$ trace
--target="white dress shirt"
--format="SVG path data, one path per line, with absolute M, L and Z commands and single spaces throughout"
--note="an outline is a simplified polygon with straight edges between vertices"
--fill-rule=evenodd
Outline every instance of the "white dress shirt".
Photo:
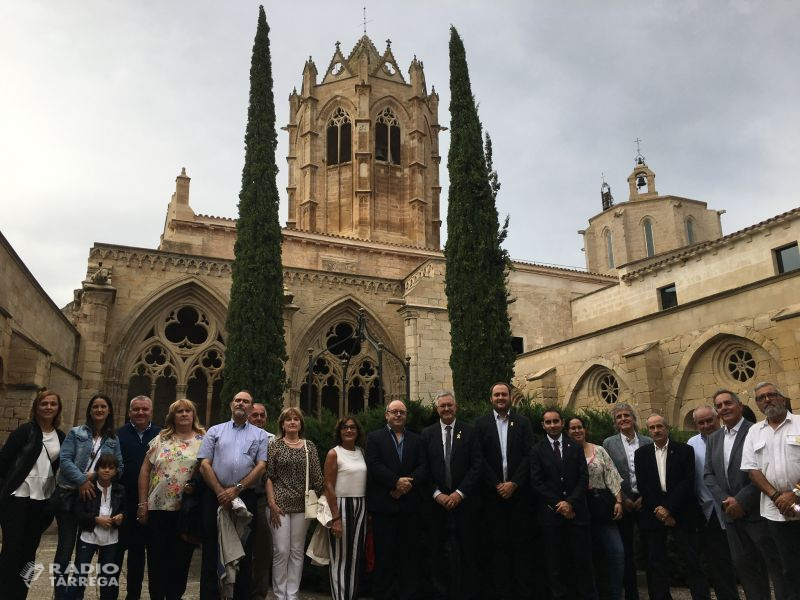
M 730 458 L 734 444 L 740 428 L 745 418 L 741 417 L 737 424 L 733 428 L 724 427 L 723 448 L 723 459 L 725 476 L 727 481 L 727 474 L 730 461 Z
M 666 466 L 669 441 L 668 439 L 666 444 L 661 448 L 654 444 L 656 461 L 660 484 L 663 493 L 667 493 L 666 472 Z
M 508 480 L 507 451 L 507 438 L 508 430 L 509 414 L 506 413 L 505 417 L 501 417 L 497 411 L 493 410 L 493 415 L 494 413 L 500 443 L 502 459 L 503 479 L 504 482 Z
M 443 450 L 443 456 L 445 455 L 446 443 L 446 429 L 447 425 L 440 420 L 439 422 L 441 430 L 441 435 Z M 455 420 L 449 425 L 451 428 L 451 458 L 452 456 L 453 447 L 455 440 L 455 426 L 456 422 Z M 442 493 L 437 487 L 432 495 L 434 499 Z M 459 494 L 464 499 L 464 494 L 461 490 L 457 489 L 454 491 Z M 505 460 L 505 452 L 504 455 L 504 474 L 506 469 Z
M 716 504 L 713 496 L 704 482 L 704 468 L 706 453 L 706 438 L 701 434 L 697 434 L 688 440 L 688 444 L 694 449 L 695 461 L 695 491 L 707 523 L 716 507 L 716 517 L 722 529 L 725 529 L 725 525 L 721 515 L 723 509 Z
M 641 446 L 638 434 L 634 433 L 633 438 L 629 440 L 623 433 L 620 433 L 622 444 L 627 456 L 630 486 L 633 493 L 638 493 L 635 471 L 635 463 L 634 459 L 635 451 Z

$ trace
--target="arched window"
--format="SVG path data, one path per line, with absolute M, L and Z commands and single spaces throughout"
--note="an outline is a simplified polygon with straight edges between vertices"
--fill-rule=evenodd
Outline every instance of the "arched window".
M 389 163 L 399 165 L 401 156 L 400 129 L 398 120 L 391 108 L 387 107 L 378 115 L 376 120 L 375 135 L 375 160 Z
M 328 165 L 335 165 L 352 161 L 352 127 L 350 118 L 346 111 L 339 106 L 334 112 L 327 128 L 327 161 Z
M 688 217 L 685 222 L 686 230 L 687 244 L 691 245 L 696 242 L 695 236 L 694 225 L 694 220 L 690 217 Z
M 646 250 L 647 256 L 651 257 L 655 255 L 654 241 L 653 228 L 652 221 L 648 218 L 643 221 L 643 226 Z
M 613 247 L 613 238 L 612 234 L 610 230 L 606 230 L 604 236 L 606 249 L 607 267 L 611 269 L 615 268 L 615 263 Z

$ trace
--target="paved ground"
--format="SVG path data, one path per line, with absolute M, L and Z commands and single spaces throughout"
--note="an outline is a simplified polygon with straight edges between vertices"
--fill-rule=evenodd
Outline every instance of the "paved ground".
M 199 586 L 200 552 L 195 552 L 190 572 L 187 591 L 184 596 L 184 600 L 195 600 L 199 598 Z M 52 596 L 52 588 L 46 572 L 34 582 L 28 595 L 28 600 L 50 600 Z M 51 561 L 55 553 L 56 541 L 55 530 L 51 529 L 43 537 L 36 559 L 46 565 Z M 329 598 L 328 595 L 315 593 L 301 592 L 298 600 L 319 600 Z M 689 590 L 673 588 L 672 592 L 673 600 L 690 600 Z M 96 589 L 90 589 L 86 591 L 85 600 L 95 600 L 99 597 Z M 646 590 L 643 586 L 641 592 L 641 600 L 650 600 Z M 141 600 L 149 600 L 149 596 L 146 592 L 147 586 L 145 582 L 143 595 Z M 123 575 L 122 584 L 123 590 L 126 583 Z M 268 599 L 273 600 L 275 596 L 270 593 Z M 120 593 L 120 598 L 124 598 L 124 593 Z

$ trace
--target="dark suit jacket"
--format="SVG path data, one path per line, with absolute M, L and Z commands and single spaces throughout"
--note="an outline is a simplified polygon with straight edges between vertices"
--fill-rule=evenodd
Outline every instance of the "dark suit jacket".
M 726 497 L 733 496 L 746 512 L 745 520 L 760 520 L 760 490 L 750 481 L 748 473 L 740 470 L 743 444 L 752 423 L 743 419 L 732 448 L 726 477 L 724 466 L 724 448 L 725 428 L 723 427 L 709 435 L 706 441 L 706 452 L 704 472 L 704 482 L 716 501 L 720 504 Z M 734 522 L 724 512 L 722 516 L 726 522 Z
M 695 487 L 695 461 L 693 448 L 683 443 L 670 439 L 667 452 L 666 471 L 666 492 L 662 492 L 658 474 L 654 443 L 638 448 L 634 457 L 637 486 L 642 497 L 641 526 L 646 529 L 655 529 L 665 526 L 654 515 L 655 507 L 664 506 L 676 520 L 676 527 L 691 529 L 701 526 L 705 520 L 696 496 Z
M 589 519 L 585 496 L 589 481 L 588 469 L 582 447 L 567 436 L 562 434 L 561 460 L 557 458 L 547 436 L 532 448 L 530 454 L 531 486 L 537 498 L 539 523 L 546 527 L 570 522 L 555 512 L 555 505 L 564 500 L 569 502 L 576 514 L 575 519 L 571 521 L 575 524 L 587 524 Z
M 530 474 L 530 451 L 533 441 L 533 434 L 530 422 L 527 418 L 512 411 L 509 415 L 507 439 L 507 480 L 515 483 L 524 493 L 528 493 Z M 482 477 L 484 492 L 491 494 L 496 494 L 495 489 L 498 484 L 504 481 L 503 475 L 501 446 L 493 411 L 477 419 L 475 423 L 475 432 L 478 438 L 483 461 Z
M 441 425 L 439 421 L 428 427 L 421 434 L 425 458 L 427 478 L 426 493 L 431 498 L 436 489 L 447 494 L 457 490 L 463 493 L 465 501 L 475 502 L 479 489 L 482 464 L 479 443 L 473 427 L 458 419 L 454 423 L 452 434 L 451 459 L 450 464 L 453 489 L 447 487 L 445 474 L 444 451 L 442 440 Z
M 398 455 L 392 433 L 387 426 L 368 434 L 366 444 L 365 459 L 367 466 L 367 486 L 366 493 L 367 511 L 377 513 L 388 513 L 409 512 L 419 510 L 421 503 L 421 491 L 426 479 L 423 450 L 420 436 L 406 429 L 404 434 L 402 463 Z M 399 477 L 414 477 L 413 490 L 396 500 L 388 494 L 394 489 Z
M 633 493 L 631 488 L 629 463 L 626 451 L 620 434 L 619 433 L 604 440 L 602 446 L 608 453 L 622 478 L 622 492 L 627 497 L 631 497 Z M 639 439 L 640 447 L 653 443 L 652 438 L 636 433 Z

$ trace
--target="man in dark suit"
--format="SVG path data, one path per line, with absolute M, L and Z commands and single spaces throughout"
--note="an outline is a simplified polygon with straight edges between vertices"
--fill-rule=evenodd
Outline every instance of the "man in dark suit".
M 651 600 L 671 600 L 669 559 L 667 553 L 667 533 L 671 532 L 685 565 L 687 581 L 693 600 L 710 600 L 710 589 L 700 566 L 697 531 L 705 521 L 695 494 L 695 468 L 694 451 L 689 445 L 672 440 L 669 436 L 669 428 L 665 418 L 659 415 L 651 415 L 647 420 L 647 429 L 655 443 L 638 448 L 634 458 L 637 483 L 642 497 L 642 507 L 640 525 L 647 543 L 649 570 L 648 586 Z
M 743 404 L 733 391 L 722 389 L 713 394 L 713 402 L 724 426 L 707 437 L 704 471 L 704 482 L 717 503 L 722 506 L 725 530 L 733 564 L 748 600 L 770 600 L 770 577 L 778 600 L 787 599 L 787 587 L 783 576 L 779 554 L 765 521 L 759 511 L 760 491 L 750 479 L 747 473 L 740 470 L 743 444 L 752 423 L 743 418 Z
M 375 600 L 403 600 L 417 598 L 421 525 L 420 519 L 422 500 L 420 490 L 425 480 L 424 458 L 420 436 L 406 429 L 407 410 L 403 401 L 395 400 L 388 404 L 385 411 L 387 427 L 372 432 L 368 435 L 366 445 L 367 482 L 366 497 L 367 509 L 372 517 L 372 527 L 375 551 L 375 564 L 372 581 L 372 586 Z
M 475 429 L 480 445 L 483 462 L 481 491 L 486 541 L 486 563 L 488 567 L 482 596 L 499 600 L 517 600 L 530 597 L 532 590 L 529 577 L 532 563 L 530 552 L 531 545 L 530 490 L 530 452 L 533 438 L 532 427 L 528 419 L 511 411 L 511 393 L 509 384 L 498 383 L 492 386 L 490 400 L 493 408 L 492 412 L 476 420 Z
M 559 410 L 552 408 L 543 413 L 542 426 L 548 436 L 532 448 L 530 457 L 531 471 L 531 486 L 537 498 L 537 516 L 543 531 L 543 546 L 546 558 L 550 591 L 554 600 L 570 598 L 597 599 L 597 594 L 594 584 L 588 510 L 585 497 L 589 479 L 586 461 L 582 447 L 567 436 L 563 435 L 564 421 Z
M 637 416 L 632 406 L 627 403 L 618 403 L 612 408 L 611 413 L 615 428 L 619 433 L 604 440 L 603 447 L 610 456 L 622 478 L 623 508 L 623 517 L 618 523 L 625 554 L 624 588 L 626 600 L 639 600 L 639 596 L 634 541 L 634 529 L 637 525 L 642 503 L 637 485 L 634 466 L 634 453 L 640 447 L 652 443 L 652 439 L 637 432 Z
M 478 492 L 482 465 L 479 444 L 472 426 L 456 419 L 457 405 L 453 392 L 442 392 L 436 399 L 436 408 L 440 420 L 422 431 L 422 437 L 428 478 L 426 508 L 431 554 L 429 564 L 436 566 L 432 570 L 433 589 L 424 597 L 438 600 L 474 599 L 479 597 L 476 554 L 478 544 L 477 531 L 479 500 Z

